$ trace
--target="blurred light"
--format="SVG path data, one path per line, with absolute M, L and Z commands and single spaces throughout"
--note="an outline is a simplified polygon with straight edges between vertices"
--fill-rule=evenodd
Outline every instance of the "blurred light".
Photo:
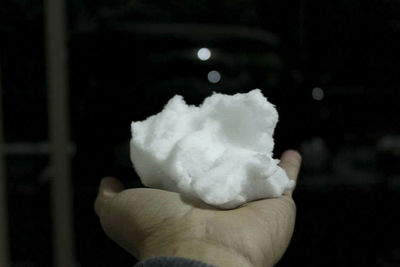
M 205 61 L 209 59 L 210 59 L 211 55 L 211 51 L 207 48 L 202 48 L 198 50 L 197 55 L 200 60 Z
M 321 101 L 324 97 L 324 92 L 321 88 L 317 87 L 313 89 L 312 92 L 312 96 L 314 100 Z
M 221 79 L 221 76 L 219 72 L 214 70 L 208 73 L 207 77 L 209 81 L 210 82 L 216 84 L 214 83 L 218 83 Z

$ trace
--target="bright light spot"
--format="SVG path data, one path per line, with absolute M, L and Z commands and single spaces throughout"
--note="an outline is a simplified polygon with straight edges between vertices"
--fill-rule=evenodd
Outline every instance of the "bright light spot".
M 211 55 L 211 51 L 207 48 L 202 48 L 198 50 L 197 55 L 200 60 L 205 61 L 209 59 L 210 59 Z
M 324 97 L 324 92 L 321 88 L 317 87 L 313 89 L 312 92 L 312 96 L 314 100 L 321 101 Z
M 221 79 L 221 76 L 219 72 L 214 70 L 208 73 L 207 77 L 209 81 L 210 82 L 216 84 L 214 83 L 218 83 Z

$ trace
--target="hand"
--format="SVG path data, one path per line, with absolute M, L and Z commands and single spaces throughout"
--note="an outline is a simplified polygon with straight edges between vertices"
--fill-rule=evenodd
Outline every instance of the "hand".
M 123 190 L 122 184 L 116 178 L 104 178 L 100 184 L 99 193 L 95 202 L 95 211 L 99 215 L 102 226 L 108 236 L 129 252 L 141 260 L 159 256 L 171 256 L 195 259 L 217 266 L 271 266 L 278 262 L 288 246 L 294 229 L 296 209 L 292 196 L 292 192 L 287 192 L 282 196 L 278 198 L 260 200 L 247 203 L 237 209 L 229 210 L 218 210 L 198 200 L 186 198 L 177 193 L 154 189 L 143 188 Z M 285 170 L 290 178 L 296 181 L 301 163 L 301 157 L 297 152 L 289 150 L 282 155 L 280 165 Z

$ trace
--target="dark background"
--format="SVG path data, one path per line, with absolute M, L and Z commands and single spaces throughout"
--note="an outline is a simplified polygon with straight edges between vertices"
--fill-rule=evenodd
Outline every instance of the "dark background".
M 136 261 L 105 236 L 93 211 L 93 203 L 100 178 L 112 174 L 131 186 L 141 186 L 129 160 L 130 121 L 143 119 L 159 111 L 172 95 L 182 94 L 189 104 L 198 104 L 214 91 L 231 94 L 261 87 L 265 96 L 277 106 L 281 118 L 275 133 L 277 157 L 286 148 L 297 148 L 303 155 L 304 163 L 294 198 L 298 206 L 297 224 L 291 245 L 278 266 L 400 266 L 399 221 L 400 171 L 399 96 L 400 74 L 400 0 L 283 1 L 239 0 L 212 1 L 98 0 L 68 0 L 67 4 L 71 126 L 71 152 L 73 167 L 75 229 L 77 260 L 81 266 L 130 266 Z M 12 266 L 50 266 L 52 261 L 51 215 L 48 168 L 47 121 L 43 3 L 37 0 L 3 0 L 0 5 L 0 55 L 2 72 L 6 163 L 7 167 Z M 209 61 L 200 61 L 195 54 L 200 47 L 208 47 L 213 52 Z M 215 85 L 206 80 L 209 70 L 219 70 L 222 80 Z

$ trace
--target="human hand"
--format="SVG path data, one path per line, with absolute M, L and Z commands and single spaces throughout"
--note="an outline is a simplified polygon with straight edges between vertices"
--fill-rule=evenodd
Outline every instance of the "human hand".
M 109 237 L 129 252 L 141 260 L 159 256 L 173 256 L 193 259 L 217 266 L 271 266 L 277 263 L 285 251 L 290 241 L 294 229 L 296 209 L 291 190 L 278 198 L 260 200 L 247 203 L 238 208 L 230 210 L 219 210 L 198 200 L 186 198 L 177 193 L 155 189 L 141 188 L 124 190 L 122 185 L 116 178 L 104 178 L 100 184 L 99 193 L 95 202 L 95 211 L 99 216 L 102 227 Z M 282 155 L 280 165 L 287 173 L 290 179 L 297 180 L 298 173 L 301 165 L 301 157 L 297 152 L 289 150 Z

